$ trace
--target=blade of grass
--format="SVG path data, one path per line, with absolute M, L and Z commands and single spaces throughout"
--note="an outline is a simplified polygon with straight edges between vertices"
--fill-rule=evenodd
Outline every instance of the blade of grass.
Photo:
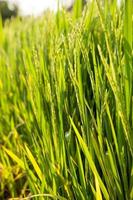
M 87 146 L 79 133 L 78 130 L 75 125 L 71 117 L 70 116 L 70 121 L 76 135 L 81 148 L 83 151 L 88 162 L 93 173 L 97 178 L 98 182 L 99 180 L 99 185 L 101 189 L 106 200 L 109 200 L 109 195 L 103 182 L 99 175 L 94 162 L 90 153 Z
M 32 164 L 34 168 L 34 169 L 36 172 L 38 176 L 41 181 L 43 180 L 44 182 L 43 175 L 43 174 L 36 161 L 34 157 L 26 144 L 25 143 L 25 147 L 26 155 Z

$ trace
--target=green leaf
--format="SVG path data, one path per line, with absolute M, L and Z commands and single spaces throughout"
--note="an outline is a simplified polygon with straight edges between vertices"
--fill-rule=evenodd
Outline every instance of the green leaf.
M 97 179 L 99 183 L 99 185 L 101 189 L 106 200 L 109 200 L 109 195 L 107 191 L 106 187 L 103 182 L 97 170 L 94 162 L 88 148 L 86 144 L 79 133 L 78 130 L 75 125 L 71 117 L 70 116 L 70 121 L 73 128 L 77 137 L 79 143 L 81 148 L 84 153 L 87 160 L 92 171 L 94 175 Z

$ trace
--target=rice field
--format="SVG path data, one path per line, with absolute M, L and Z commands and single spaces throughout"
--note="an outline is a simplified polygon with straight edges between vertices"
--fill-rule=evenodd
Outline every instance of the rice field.
M 26 200 L 30 199 L 41 200 L 48 199 L 62 200 L 133 200 L 133 64 L 133 52 L 132 48 L 133 42 L 133 12 L 132 14 L 133 0 L 128 0 L 122 1 L 119 7 L 116 0 L 110 1 L 106 1 L 101 5 L 101 1 L 95 0 L 83 7 L 81 0 L 77 0 L 71 12 L 63 10 L 59 10 L 56 14 L 49 11 L 43 16 L 36 18 L 31 17 L 27 18 L 17 18 L 6 22 L 4 26 L 0 19 L 0 200 Z

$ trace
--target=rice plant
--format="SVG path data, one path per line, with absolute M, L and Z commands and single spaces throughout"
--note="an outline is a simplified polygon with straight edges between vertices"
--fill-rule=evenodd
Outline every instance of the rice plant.
M 132 0 L 122 1 L 120 8 L 115 1 L 105 1 L 103 5 L 99 0 L 95 0 L 83 7 L 81 0 L 76 0 L 72 12 L 60 10 L 55 14 L 51 12 L 44 13 L 46 14 L 38 18 L 17 18 L 3 24 L 0 18 L 0 138 L 0 200 L 30 199 L 41 200 L 45 199 L 74 200 L 133 200 L 133 133 L 133 72 L 132 68 L 133 56 L 132 46 L 133 42 L 132 37 L 132 26 L 133 22 L 132 5 Z

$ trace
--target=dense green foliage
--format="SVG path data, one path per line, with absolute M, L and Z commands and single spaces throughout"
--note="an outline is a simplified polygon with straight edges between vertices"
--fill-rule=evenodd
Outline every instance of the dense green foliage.
M 10 6 L 8 2 L 4 0 L 0 0 L 0 14 L 4 22 L 6 19 L 9 19 L 13 17 L 16 17 L 18 14 L 18 9 L 17 5 L 14 4 L 14 6 L 13 4 L 11 9 Z
M 132 48 L 132 25 L 133 21 L 132 10 L 132 0 L 126 1 L 119 9 L 114 0 L 111 4 L 106 3 L 105 7 L 101 7 L 98 0 L 87 5 L 82 12 L 80 0 L 77 0 L 71 13 L 60 11 L 56 14 L 48 12 L 44 17 L 19 20 L 15 19 L 7 23 L 2 29 L 2 22 L 0 22 L 0 200 L 19 198 L 41 200 L 45 199 L 74 200 L 100 200 L 104 199 L 109 200 L 133 200 L 133 89 Z

